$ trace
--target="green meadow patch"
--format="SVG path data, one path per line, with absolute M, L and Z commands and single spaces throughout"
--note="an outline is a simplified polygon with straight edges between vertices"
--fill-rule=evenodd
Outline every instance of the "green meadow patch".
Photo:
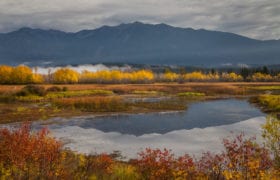
M 79 91 L 69 91 L 55 92 L 51 92 L 46 95 L 46 98 L 49 99 L 61 98 L 74 97 L 88 96 L 95 95 L 113 95 L 114 93 L 112 91 L 108 90 L 81 90 Z
M 178 93 L 177 96 L 182 97 L 202 97 L 206 95 L 204 93 L 194 92 L 180 92 L 182 93 Z

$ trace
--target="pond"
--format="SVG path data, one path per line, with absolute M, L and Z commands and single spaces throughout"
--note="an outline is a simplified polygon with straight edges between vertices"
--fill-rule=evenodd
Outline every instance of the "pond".
M 69 119 L 65 121 L 61 121 L 61 119 L 54 119 L 50 128 L 59 128 L 67 126 L 77 126 L 86 129 L 96 129 L 105 132 L 118 132 L 122 134 L 128 134 L 138 136 L 153 133 L 164 134 L 176 130 L 199 128 L 205 128 L 207 127 L 224 125 L 236 123 L 253 117 L 264 116 L 264 114 L 257 109 L 251 106 L 248 102 L 241 100 L 230 99 L 228 100 L 223 100 L 207 101 L 195 103 L 190 106 L 186 112 L 166 112 L 162 113 L 140 114 L 120 114 L 107 116 L 91 117 L 77 118 Z
M 172 149 L 174 153 L 179 155 L 186 153 L 197 155 L 204 151 L 211 151 L 216 152 L 222 150 L 222 139 L 228 136 L 232 136 L 230 132 L 238 133 L 243 132 L 249 136 L 256 136 L 260 141 L 261 131 L 261 126 L 265 121 L 265 115 L 261 111 L 249 104 L 246 100 L 227 99 L 223 100 L 204 101 L 191 104 L 185 112 L 171 112 L 159 113 L 137 114 L 122 114 L 106 116 L 84 117 L 79 117 L 67 119 L 59 118 L 52 119 L 46 122 L 54 136 L 67 142 L 65 146 L 75 151 L 86 153 L 97 153 L 119 151 L 127 158 L 133 158 L 137 156 L 137 152 L 147 147 Z M 36 129 L 42 127 L 42 122 L 34 122 L 32 126 Z

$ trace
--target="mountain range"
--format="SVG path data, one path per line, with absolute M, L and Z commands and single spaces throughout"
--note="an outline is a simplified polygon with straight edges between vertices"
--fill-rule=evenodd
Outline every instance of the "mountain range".
M 28 62 L 32 65 L 41 63 L 45 64 L 50 63 L 57 65 L 77 64 L 114 63 L 122 63 L 168 65 L 207 65 L 234 64 L 256 64 L 260 65 L 267 64 L 280 64 L 280 40 L 257 40 L 231 33 L 198 29 L 174 27 L 166 24 L 146 24 L 139 22 L 125 24 L 121 24 L 117 26 L 105 26 L 92 30 L 83 30 L 78 32 L 72 33 L 55 30 L 34 29 L 25 27 L 15 31 L 6 33 L 0 33 L 0 64 L 7 64 L 14 65 Z

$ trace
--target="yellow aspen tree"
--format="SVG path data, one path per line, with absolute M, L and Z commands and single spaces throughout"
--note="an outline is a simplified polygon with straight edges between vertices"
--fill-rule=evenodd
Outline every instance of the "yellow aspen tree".
M 10 78 L 13 68 L 11 66 L 1 65 L 0 68 L 0 83 L 2 84 L 6 84 L 11 83 L 11 79 Z
M 20 65 L 14 68 L 13 69 L 11 75 L 11 82 L 17 84 L 25 84 L 32 83 L 32 77 L 33 75 L 32 70 L 28 67 L 24 65 Z
M 61 68 L 54 72 L 53 76 L 54 80 L 54 83 L 60 83 L 64 84 L 69 83 L 77 83 L 79 80 L 79 74 L 78 72 L 68 68 Z
M 163 79 L 166 81 L 171 81 L 172 82 L 178 80 L 179 76 L 177 73 L 169 72 L 165 72 L 163 75 Z

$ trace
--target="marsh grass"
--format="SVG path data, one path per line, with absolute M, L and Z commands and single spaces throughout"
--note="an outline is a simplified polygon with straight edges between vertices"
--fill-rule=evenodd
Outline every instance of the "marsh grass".
M 280 112 L 280 95 L 261 95 L 255 98 L 252 98 L 251 101 L 256 103 L 263 107 L 264 111 L 271 112 Z
M 250 87 L 251 89 L 262 90 L 280 90 L 280 86 L 278 85 L 275 85 L 271 86 L 256 86 Z
M 98 96 L 94 97 L 85 97 L 77 98 L 79 97 L 71 98 L 64 98 L 58 99 L 53 102 L 53 106 L 54 105 L 60 109 L 65 109 L 79 110 L 87 112 L 130 112 L 137 109 L 139 111 L 145 111 L 147 110 L 152 111 L 179 110 L 184 110 L 188 107 L 187 106 L 186 102 L 178 99 L 167 99 L 161 100 L 154 102 L 141 101 L 133 102 L 129 102 L 124 99 L 120 97 L 114 96 Z
M 165 93 L 158 91 L 140 91 L 142 90 L 138 91 L 140 90 L 136 90 L 131 92 L 133 93 L 131 94 L 142 95 L 162 95 Z
M 230 94 L 233 95 L 242 95 L 248 91 L 248 93 L 251 93 L 250 89 L 254 88 L 264 88 L 267 90 L 275 89 L 276 91 L 280 85 L 280 84 L 275 82 L 273 83 L 269 82 L 255 83 L 223 83 L 211 82 L 213 83 L 206 82 L 200 83 L 195 82 L 180 84 L 176 83 L 165 83 L 143 84 L 83 84 L 61 85 L 56 85 L 59 89 L 65 88 L 69 91 L 97 90 L 105 90 L 111 91 L 117 94 L 128 94 L 134 91 L 152 91 L 163 92 L 169 94 L 176 94 L 182 92 L 197 92 L 204 93 L 207 95 Z M 8 94 L 15 93 L 21 90 L 25 86 L 19 85 L 14 86 L 10 85 L 0 85 L 0 94 Z M 53 87 L 53 85 L 39 85 L 44 87 L 46 90 Z
M 111 97 L 98 96 L 94 97 L 86 97 L 76 98 L 78 97 L 72 98 L 63 98 L 55 100 L 54 100 L 53 104 L 59 108 L 65 109 L 63 108 L 77 109 L 82 111 L 91 112 L 111 112 L 126 111 L 129 109 L 128 104 L 123 101 L 122 98 L 118 97 Z
M 46 95 L 46 98 L 49 99 L 60 98 L 75 97 L 88 96 L 97 95 L 101 96 L 102 95 L 106 96 L 107 95 L 113 95 L 114 93 L 112 91 L 108 90 L 81 90 L 79 91 L 71 91 L 55 92 L 51 92 Z
M 50 102 L 54 99 L 61 98 L 82 97 L 89 96 L 107 96 L 115 94 L 112 91 L 108 90 L 80 90 L 74 91 L 54 91 L 46 92 L 46 94 L 44 95 L 40 95 L 37 93 L 28 92 L 24 89 L 20 91 L 14 94 L 10 94 L 0 95 L 0 102 L 8 103 L 24 102 L 28 102 L 30 103 L 35 102 L 33 103 L 42 102 Z
M 43 119 L 41 118 L 47 114 L 50 114 L 50 112 L 39 112 L 39 108 L 38 107 L 34 107 L 27 104 L 21 103 L 17 103 L 19 104 L 11 104 L 8 106 L 5 104 L 0 104 L 0 112 L 1 116 L 0 117 L 0 121 L 1 123 L 5 123 L 21 121 L 29 121 Z
M 41 102 L 45 100 L 45 98 L 41 96 L 35 95 L 29 95 L 25 96 L 16 96 L 15 99 L 16 101 L 21 102 Z
M 132 103 L 131 102 L 131 106 L 138 108 L 142 108 L 154 111 L 164 111 L 173 110 L 177 111 L 186 110 L 187 108 L 187 104 L 186 102 L 179 99 L 165 99 L 154 102 L 140 101 L 139 101 Z

